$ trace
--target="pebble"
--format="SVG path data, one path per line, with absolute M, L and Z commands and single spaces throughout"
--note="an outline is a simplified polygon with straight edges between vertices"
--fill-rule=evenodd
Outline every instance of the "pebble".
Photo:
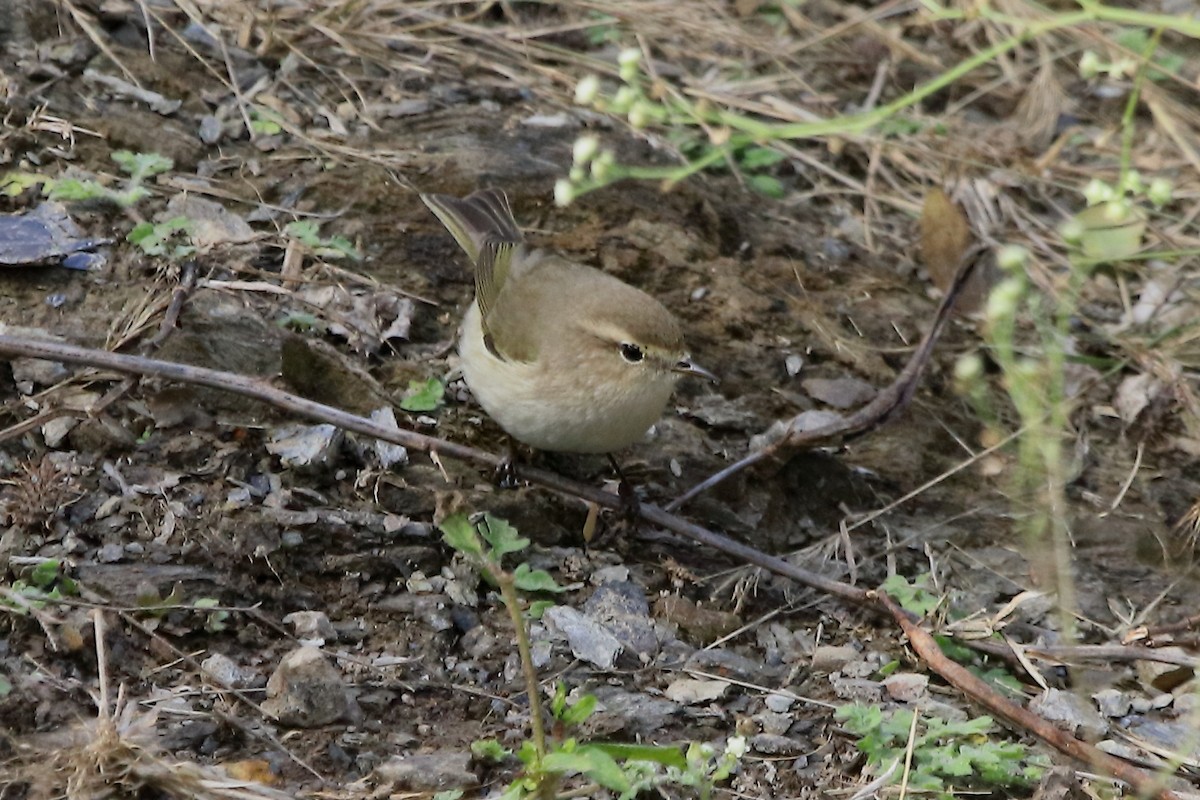
M 262 705 L 263 711 L 283 725 L 307 728 L 324 726 L 346 715 L 349 709 L 348 698 L 341 674 L 320 649 L 305 645 L 286 654 L 267 683 L 267 698 Z
M 376 768 L 375 775 L 381 780 L 394 784 L 397 788 L 415 792 L 430 792 L 469 788 L 477 785 L 478 779 L 468 768 L 471 756 L 467 749 L 448 749 L 421 754 L 393 756 Z

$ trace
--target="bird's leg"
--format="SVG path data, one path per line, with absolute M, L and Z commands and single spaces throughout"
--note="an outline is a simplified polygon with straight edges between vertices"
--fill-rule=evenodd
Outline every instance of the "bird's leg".
M 497 487 L 508 489 L 516 488 L 519 482 L 517 472 L 517 454 L 515 444 L 511 438 L 506 437 L 506 443 L 499 462 L 493 473 L 493 481 Z
M 631 520 L 635 520 L 639 517 L 640 503 L 634 487 L 626 478 L 613 454 L 609 453 L 608 458 L 611 466 L 619 479 L 618 488 L 618 494 L 623 504 L 623 516 Z

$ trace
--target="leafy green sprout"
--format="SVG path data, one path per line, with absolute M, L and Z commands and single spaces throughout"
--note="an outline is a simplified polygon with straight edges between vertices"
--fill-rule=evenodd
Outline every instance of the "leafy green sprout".
M 0 596 L 0 607 L 18 615 L 24 616 L 32 609 L 40 609 L 57 601 L 80 594 L 78 584 L 64 572 L 63 563 L 57 559 L 44 559 L 36 564 L 29 572 L 25 579 L 15 580 L 11 586 L 12 592 L 18 599 Z
M 834 715 L 850 732 L 860 738 L 856 746 L 866 755 L 869 766 L 880 773 L 905 760 L 911 737 L 912 759 L 907 781 L 909 789 L 928 791 L 941 800 L 950 800 L 958 791 L 1004 788 L 1020 788 L 1034 785 L 1048 765 L 1048 760 L 1021 743 L 998 741 L 991 736 L 996 730 L 993 718 L 987 716 L 956 722 L 936 717 L 916 718 L 914 710 L 902 709 L 886 712 L 878 705 L 852 704 L 839 708 Z M 898 782 L 904 777 L 900 769 L 892 772 L 891 782 Z
M 479 568 L 486 579 L 498 588 L 513 623 L 529 701 L 532 735 L 514 752 L 492 738 L 472 743 L 474 757 L 499 762 L 514 756 L 523 764 L 523 771 L 500 796 L 506 800 L 556 796 L 556 789 L 564 778 L 580 774 L 624 800 L 631 800 L 654 787 L 669 785 L 696 787 L 701 798 L 710 798 L 715 784 L 729 778 L 745 751 L 745 739 L 732 737 L 721 752 L 710 745 L 693 743 L 682 753 L 679 747 L 614 743 L 582 743 L 574 738 L 548 737 L 543 722 L 539 683 L 530 651 L 526 618 L 529 613 L 517 592 L 557 593 L 564 591 L 546 571 L 533 569 L 523 562 L 510 572 L 503 565 L 504 558 L 527 548 L 530 542 L 505 521 L 486 514 L 473 519 L 459 513 L 444 520 L 440 526 L 445 542 Z M 572 701 L 564 685 L 559 683 L 547 709 L 558 733 L 568 733 L 588 719 L 597 707 L 596 697 L 586 694 Z
M 349 239 L 340 235 L 324 237 L 319 236 L 319 223 L 312 220 L 296 220 L 285 226 L 284 231 L 286 236 L 298 242 L 310 250 L 317 256 L 321 258 L 334 259 L 347 258 L 354 261 L 360 261 L 362 256 Z
M 46 179 L 43 183 L 43 190 L 50 199 L 76 202 L 96 200 L 110 202 L 122 208 L 130 208 L 150 194 L 143 184 L 147 178 L 169 171 L 175 166 L 173 160 L 156 153 L 136 153 L 124 150 L 112 152 L 111 157 L 120 169 L 128 175 L 121 189 L 115 190 L 90 179 Z
M 185 259 L 195 253 L 197 249 L 191 238 L 194 222 L 186 216 L 177 216 L 161 222 L 141 221 L 126 236 L 127 241 L 137 246 L 148 256 L 164 257 L 174 261 Z
M 253 105 L 249 110 L 251 133 L 267 136 L 279 134 L 283 131 L 282 118 L 277 112 L 263 106 Z
M 436 378 L 430 378 L 426 380 L 410 380 L 408 389 L 399 404 L 402 410 L 416 413 L 433 411 L 441 407 L 444 401 L 445 385 Z

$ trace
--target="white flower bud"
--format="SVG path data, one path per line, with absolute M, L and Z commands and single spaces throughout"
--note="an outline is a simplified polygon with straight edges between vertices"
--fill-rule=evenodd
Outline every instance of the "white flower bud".
M 984 365 L 982 357 L 977 353 L 969 353 L 959 358 L 955 364 L 954 371 L 954 378 L 960 385 L 967 386 L 976 383 L 984 374 Z
M 589 74 L 580 80 L 576 86 L 575 95 L 575 102 L 580 105 L 592 105 L 598 96 L 600 89 L 600 80 L 595 74 Z
M 637 76 L 642 54 L 639 48 L 627 48 L 618 54 L 619 73 L 621 80 L 627 83 L 631 83 Z
M 1119 184 L 1119 191 L 1129 194 L 1141 194 L 1144 190 L 1144 185 L 1140 173 L 1136 170 L 1131 169 L 1121 176 Z
M 565 178 L 557 180 L 554 187 L 554 197 L 556 205 L 562 207 L 570 205 L 577 195 L 576 187 L 570 180 Z
M 628 118 L 631 126 L 636 130 L 642 130 L 651 120 L 651 116 L 649 112 L 649 103 L 640 100 L 634 103 L 628 114 Z
M 1116 195 L 1115 191 L 1112 186 L 1097 178 L 1093 178 L 1083 189 L 1083 194 L 1088 205 L 1093 206 L 1113 200 Z
M 615 114 L 626 114 L 641 94 L 631 86 L 623 86 L 613 95 L 610 111 Z
M 1029 253 L 1027 249 L 1019 245 L 1008 245 L 1001 248 L 997 253 L 997 265 L 1006 272 L 1013 273 L 1018 273 L 1022 271 L 1029 257 Z
M 591 175 L 596 182 L 602 183 L 607 182 L 611 175 L 612 169 L 615 164 L 615 156 L 612 151 L 606 150 L 595 157 L 591 163 Z
M 1147 197 L 1155 206 L 1160 208 L 1171 202 L 1173 195 L 1173 185 L 1171 181 L 1165 178 L 1159 177 L 1152 180 L 1147 190 Z
M 728 739 L 726 743 L 726 753 L 736 758 L 740 759 L 747 751 L 747 741 L 745 737 L 741 736 L 733 736 Z
M 1119 198 L 1113 200 L 1105 205 L 1103 214 L 1106 221 L 1113 224 L 1122 224 L 1128 220 L 1132 211 L 1132 205 L 1127 198 Z
M 986 307 L 986 318 L 991 322 L 1010 318 L 1014 316 L 1025 290 L 1025 284 L 1022 278 L 1013 277 L 1002 281 L 993 288 L 989 295 Z
M 1073 217 L 1060 225 L 1058 230 L 1065 243 L 1072 245 L 1076 245 L 1081 242 L 1086 232 L 1086 227 L 1079 219 Z
M 1087 50 L 1082 54 L 1079 64 L 1079 71 L 1082 78 L 1089 79 L 1096 77 L 1102 69 L 1102 63 L 1098 54 L 1092 50 Z
M 574 143 L 572 152 L 574 164 L 581 166 L 586 165 L 592 161 L 599 149 L 599 139 L 595 136 L 588 135 L 577 138 Z

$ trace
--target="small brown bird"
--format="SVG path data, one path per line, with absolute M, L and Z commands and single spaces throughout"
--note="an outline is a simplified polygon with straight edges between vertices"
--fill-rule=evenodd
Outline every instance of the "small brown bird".
M 503 192 L 487 188 L 461 199 L 443 195 L 422 195 L 422 199 L 446 227 L 474 264 L 476 297 L 464 317 L 459 348 L 465 381 L 486 412 L 512 437 L 539 450 L 580 453 L 611 453 L 637 442 L 661 416 L 680 375 L 697 375 L 716 381 L 715 376 L 694 364 L 686 351 L 680 326 L 668 309 L 646 293 L 604 272 L 525 245 Z

